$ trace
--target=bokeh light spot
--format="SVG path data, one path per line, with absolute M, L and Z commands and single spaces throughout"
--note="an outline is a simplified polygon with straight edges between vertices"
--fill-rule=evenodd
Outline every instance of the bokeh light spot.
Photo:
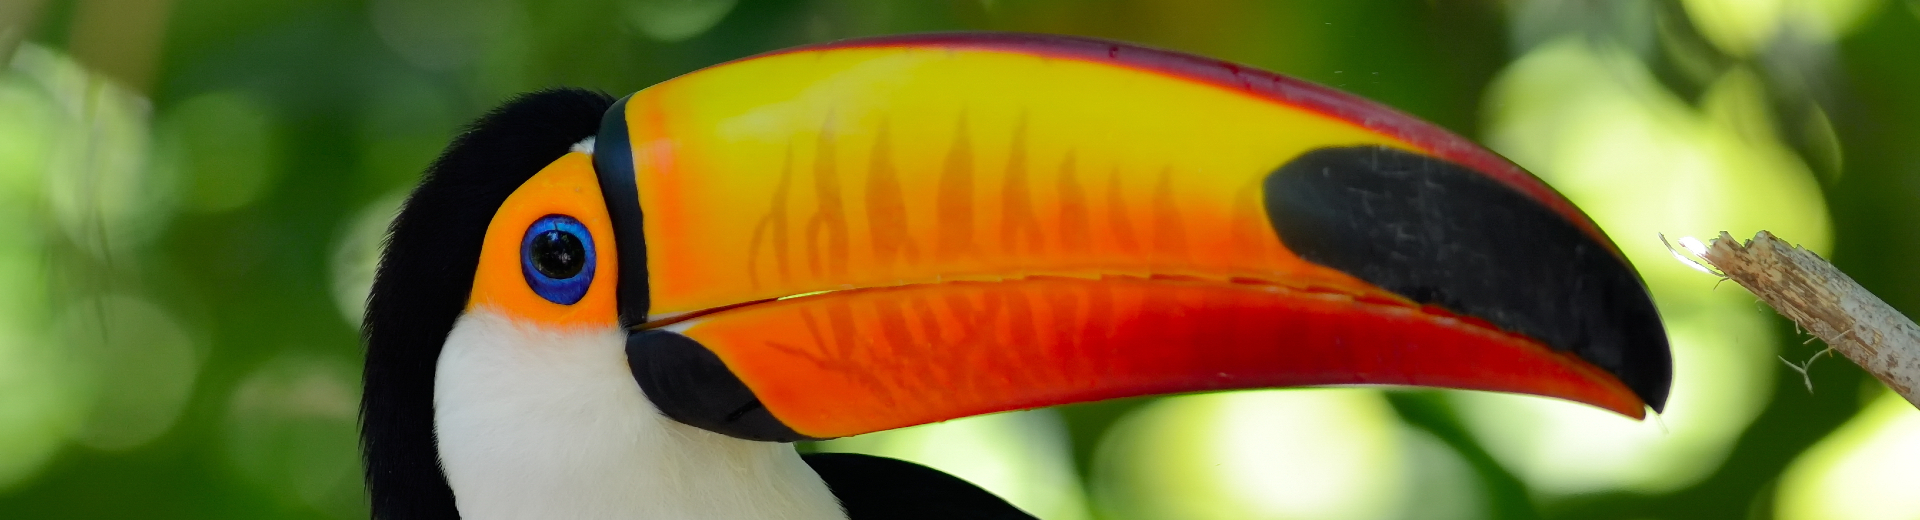
M 1791 10 L 1789 18 L 1802 20 L 1811 24 L 1810 30 L 1818 31 L 1818 35 L 1830 40 L 1845 36 L 1853 32 L 1879 12 L 1883 7 L 1885 0 L 1799 0 L 1790 4 Z
M 248 374 L 234 389 L 227 406 L 225 451 L 229 462 L 245 477 L 287 502 L 304 506 L 333 518 L 366 518 L 367 511 L 360 480 L 356 424 L 358 405 L 357 379 L 348 363 L 327 358 L 285 353 Z
M 129 295 L 112 295 L 67 305 L 59 327 L 61 341 L 75 352 L 87 367 L 93 404 L 83 429 L 78 432 L 77 441 L 95 449 L 121 451 L 139 447 L 169 430 L 176 423 L 190 396 L 199 370 L 200 356 L 189 333 L 180 323 L 149 301 Z
M 32 244 L 21 244 L 19 231 L 0 228 L 0 490 L 13 486 L 31 476 L 43 467 L 80 426 L 86 408 L 76 381 L 78 370 L 59 344 L 47 339 L 43 311 L 32 308 L 45 302 L 46 288 L 39 249 Z M 0 193 L 0 201 L 9 197 Z M 11 200 L 0 205 L 11 206 Z
M 1262 518 L 1371 519 L 1398 517 L 1404 502 L 1409 472 L 1397 420 L 1378 391 L 1366 389 L 1290 389 L 1190 395 L 1160 399 L 1126 417 L 1110 431 L 1098 449 L 1093 495 L 1104 517 L 1119 519 L 1227 519 Z
M 184 201 L 188 208 L 205 212 L 227 211 L 250 204 L 262 194 L 279 174 L 277 121 L 266 104 L 243 91 L 226 91 L 199 95 L 183 102 L 172 109 L 161 125 L 161 140 L 169 144 L 170 153 L 179 155 L 179 174 L 183 177 Z
M 1768 398 L 1773 378 L 1781 370 L 1773 358 L 1773 338 L 1750 294 L 1730 285 L 1712 291 L 1715 280 L 1675 261 L 1657 237 L 1727 231 L 1742 237 L 1764 228 L 1819 252 L 1832 244 L 1826 207 L 1808 167 L 1777 139 L 1757 77 L 1734 68 L 1709 85 L 1697 110 L 1664 89 L 1628 50 L 1579 38 L 1565 38 L 1537 47 L 1504 70 L 1489 91 L 1489 140 L 1494 148 L 1538 174 L 1584 209 L 1614 240 L 1645 279 L 1667 324 L 1675 358 L 1675 385 L 1665 419 L 1672 433 L 1578 406 L 1513 396 L 1461 395 L 1462 414 L 1492 453 L 1546 494 L 1568 494 L 1619 488 L 1649 492 L 1671 491 L 1710 475 Z
M 41 188 L 41 174 L 49 161 L 55 135 L 62 133 L 62 120 L 53 99 L 31 78 L 9 69 L 0 75 L 0 192 L 10 197 L 24 197 L 37 194 Z
M 628 18 L 644 34 L 653 39 L 664 42 L 675 42 L 685 40 L 703 33 L 719 23 L 735 5 L 736 0 L 626 0 L 623 4 Z
M 56 136 L 70 131 L 62 126 L 69 124 L 45 82 L 30 72 L 11 67 L 0 71 L 0 222 L 11 223 L 0 227 L 0 490 L 12 487 L 38 472 L 80 426 L 85 408 L 72 358 L 60 344 L 49 339 L 48 323 L 50 319 L 46 233 L 41 230 L 51 224 L 40 210 L 45 172 L 51 160 Z M 40 55 L 47 52 L 28 43 L 21 52 Z
M 112 252 L 126 252 L 150 240 L 167 223 L 174 200 L 174 185 L 164 169 L 153 168 L 149 160 L 149 101 L 131 91 L 91 73 L 66 56 L 33 44 L 23 44 L 16 52 L 12 65 L 14 75 L 33 83 L 50 96 L 51 105 L 62 122 L 45 126 L 49 133 L 46 160 L 40 171 L 48 185 L 46 191 L 55 220 L 71 241 L 100 259 Z
M 337 308 L 346 322 L 355 327 L 360 325 L 378 266 L 381 248 L 389 225 L 397 213 L 407 193 L 403 190 L 386 195 L 365 206 L 336 237 L 330 262 L 330 287 Z
M 1776 518 L 1782 520 L 1908 520 L 1920 517 L 1920 493 L 1915 488 L 1920 482 L 1920 411 L 1893 392 L 1882 391 L 1858 415 L 1797 458 L 1781 477 L 1776 502 Z
M 1428 432 L 1410 427 L 1401 427 L 1401 437 L 1405 450 L 1405 461 L 1408 468 L 1405 505 L 1399 518 L 1411 520 L 1474 520 L 1488 518 L 1490 514 L 1486 491 L 1474 469 L 1458 452 Z
M 372 0 L 368 6 L 372 26 L 381 40 L 407 62 L 426 70 L 447 70 L 470 64 L 488 47 L 487 42 L 510 24 L 512 5 L 501 0 Z
M 1716 47 L 1734 56 L 1753 56 L 1764 48 L 1782 31 L 1791 30 L 1796 37 L 1822 43 L 1829 43 L 1852 32 L 1881 8 L 1883 0 L 1682 0 L 1688 17 L 1703 36 Z
M 1453 398 L 1470 429 L 1499 461 L 1541 492 L 1550 495 L 1568 495 L 1614 489 L 1653 493 L 1672 491 L 1701 480 L 1718 467 L 1732 449 L 1732 443 L 1759 412 L 1771 393 L 1774 360 L 1753 354 L 1772 351 L 1762 315 L 1730 309 L 1714 309 L 1711 314 L 1668 320 L 1676 367 L 1673 390 L 1664 416 L 1637 422 L 1605 410 L 1557 400 L 1519 395 L 1465 392 L 1454 393 Z
M 1690 18 L 1703 36 L 1725 52 L 1739 56 L 1747 56 L 1753 54 L 1777 32 L 1782 18 L 1788 11 L 1788 0 L 1682 0 L 1682 4 Z
M 45 339 L 10 329 L 0 330 L 0 490 L 7 489 L 33 475 L 44 466 L 79 426 L 84 407 L 70 381 L 74 372 L 66 361 L 54 354 Z

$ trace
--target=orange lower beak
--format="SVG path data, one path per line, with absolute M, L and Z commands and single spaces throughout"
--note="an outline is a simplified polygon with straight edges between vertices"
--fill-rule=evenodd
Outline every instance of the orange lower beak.
M 1414 385 L 1530 393 L 1573 399 L 1639 418 L 1645 404 L 1616 378 L 1570 354 L 1557 353 L 1527 338 L 1492 329 L 1482 322 L 1378 292 L 1349 293 L 1337 288 L 1172 279 L 1111 278 L 1107 279 L 1038 278 L 997 282 L 959 282 L 834 292 L 745 306 L 666 327 L 711 349 L 781 423 L 805 438 L 838 437 L 987 413 L 1142 395 L 1250 388 L 1339 384 Z

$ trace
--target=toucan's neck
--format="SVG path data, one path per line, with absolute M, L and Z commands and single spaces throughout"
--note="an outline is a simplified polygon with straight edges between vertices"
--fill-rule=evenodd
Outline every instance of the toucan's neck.
M 659 414 L 635 384 L 625 361 L 624 332 L 616 328 L 565 331 L 514 322 L 481 308 L 459 318 L 439 358 L 435 381 L 434 418 L 440 459 L 464 520 L 539 518 L 564 519 L 620 518 L 845 520 L 831 492 L 789 445 L 738 440 L 683 425 Z

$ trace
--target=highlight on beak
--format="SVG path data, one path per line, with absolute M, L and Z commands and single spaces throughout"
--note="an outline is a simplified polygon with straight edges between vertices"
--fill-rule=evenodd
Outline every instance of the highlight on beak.
M 1296 385 L 1395 384 L 1531 393 L 1582 402 L 1635 417 L 1663 405 L 1672 370 L 1664 329 L 1640 278 L 1598 228 L 1566 200 L 1513 164 L 1444 130 L 1353 96 L 1277 75 L 1202 58 L 1096 40 L 1038 35 L 912 35 L 851 41 L 773 53 L 698 71 L 633 94 L 607 113 L 593 156 L 620 249 L 619 301 L 633 373 L 654 403 L 676 420 L 736 437 L 779 441 L 831 438 L 991 412 L 1139 395 Z

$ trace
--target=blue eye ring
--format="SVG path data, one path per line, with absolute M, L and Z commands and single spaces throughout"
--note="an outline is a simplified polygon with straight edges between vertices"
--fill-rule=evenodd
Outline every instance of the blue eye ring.
M 596 271 L 597 257 L 591 233 L 576 219 L 563 215 L 547 215 L 536 220 L 527 230 L 522 242 L 522 272 L 530 288 L 544 299 L 562 305 L 571 305 L 581 300 L 591 286 Z

